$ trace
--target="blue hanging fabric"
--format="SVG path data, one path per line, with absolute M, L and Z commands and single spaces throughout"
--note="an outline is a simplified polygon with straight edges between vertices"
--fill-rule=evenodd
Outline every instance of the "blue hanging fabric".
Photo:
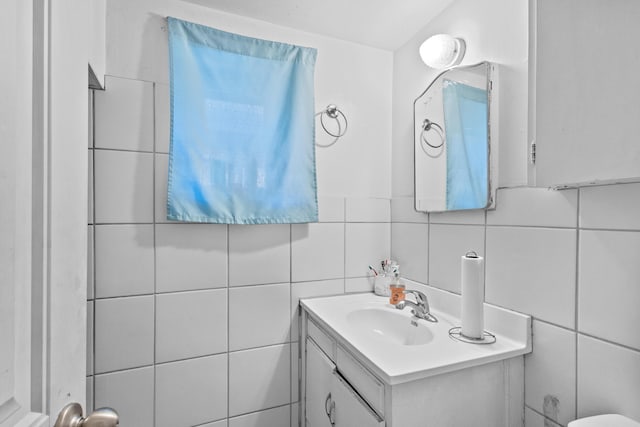
M 486 208 L 488 197 L 488 155 L 487 126 L 487 94 L 485 90 L 463 84 L 458 82 L 445 79 L 443 83 L 443 98 L 446 139 L 447 171 L 446 204 L 447 210 L 470 209 Z
M 168 183 L 168 220 L 236 224 L 290 223 L 316 222 L 318 218 L 314 137 L 315 133 L 314 110 L 314 69 L 317 53 L 314 49 L 252 38 L 226 32 L 169 17 L 169 33 L 171 110 L 171 136 Z

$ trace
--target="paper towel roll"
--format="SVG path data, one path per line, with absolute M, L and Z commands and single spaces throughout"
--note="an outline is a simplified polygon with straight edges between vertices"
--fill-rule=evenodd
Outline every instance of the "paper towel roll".
M 479 339 L 483 337 L 484 323 L 484 313 L 483 309 L 484 297 L 484 273 L 483 266 L 484 258 L 476 255 L 475 252 L 470 252 L 461 257 L 461 290 L 462 294 L 461 319 L 461 332 L 465 337 Z

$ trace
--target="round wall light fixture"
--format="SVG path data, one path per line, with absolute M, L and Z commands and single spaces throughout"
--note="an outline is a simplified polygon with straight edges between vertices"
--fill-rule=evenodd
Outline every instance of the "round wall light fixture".
M 431 68 L 440 69 L 448 68 L 459 64 L 462 60 L 464 56 L 466 46 L 464 40 L 460 38 L 455 38 L 446 34 L 436 34 L 423 42 L 419 49 L 420 56 L 424 63 Z

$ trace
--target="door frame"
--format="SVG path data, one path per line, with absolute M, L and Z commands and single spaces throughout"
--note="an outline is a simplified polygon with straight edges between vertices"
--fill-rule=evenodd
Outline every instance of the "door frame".
M 88 12 L 86 0 L 10 0 L 1 7 L 16 19 L 4 35 L 16 43 L 3 45 L 10 55 L 3 66 L 10 67 L 9 94 L 2 102 L 12 107 L 12 122 L 2 144 L 13 145 L 7 152 L 15 161 L 10 167 L 6 186 L 14 196 L 7 205 L 15 209 L 8 216 L 14 227 L 0 237 L 7 238 L 8 255 L 1 265 L 9 267 L 0 284 L 8 290 L 9 302 L 0 306 L 6 342 L 0 342 L 8 350 L 8 392 L 0 400 L 0 426 L 52 426 L 60 409 L 70 402 L 85 403 L 86 358 L 87 226 L 88 163 L 87 148 L 88 116 L 87 94 L 88 86 Z

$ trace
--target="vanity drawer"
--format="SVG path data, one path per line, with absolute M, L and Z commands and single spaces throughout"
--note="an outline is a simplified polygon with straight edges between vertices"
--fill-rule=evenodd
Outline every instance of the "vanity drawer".
M 344 376 L 358 393 L 370 404 L 373 409 L 381 415 L 384 415 L 384 385 L 363 366 L 349 353 L 338 345 L 337 350 L 337 361 L 336 363 L 338 371 Z
M 307 334 L 329 358 L 329 359 L 335 363 L 336 359 L 336 342 L 320 327 L 310 319 L 308 319 L 307 324 Z

